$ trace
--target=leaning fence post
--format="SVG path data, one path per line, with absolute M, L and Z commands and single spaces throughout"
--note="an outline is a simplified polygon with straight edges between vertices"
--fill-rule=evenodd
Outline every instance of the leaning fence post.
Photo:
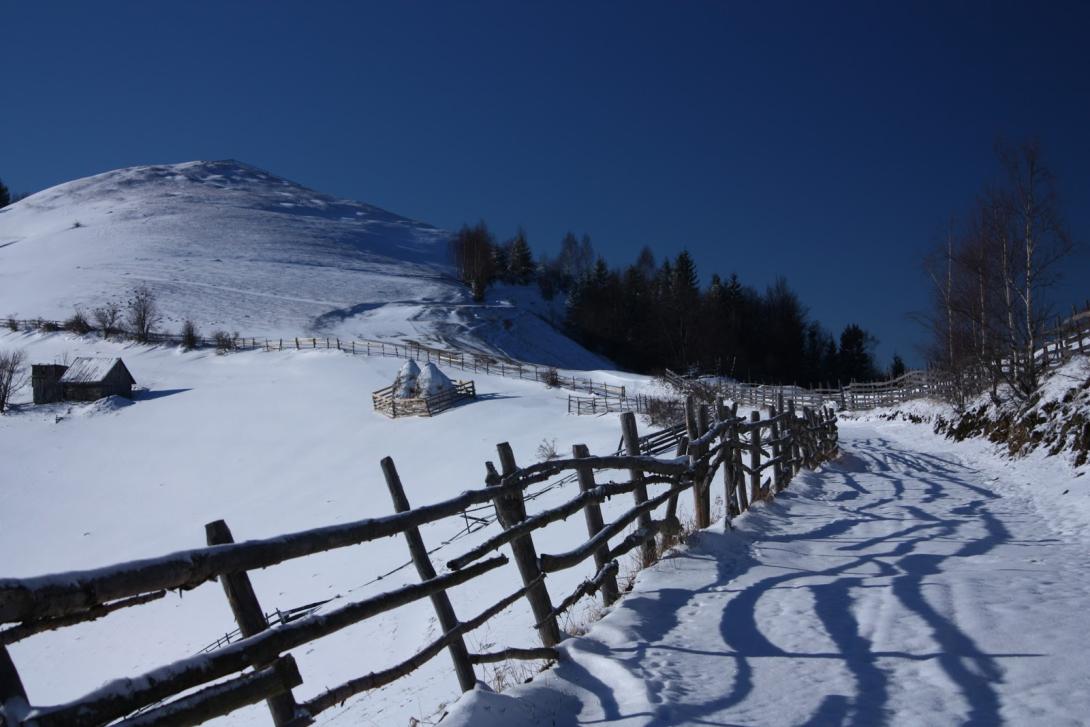
M 526 595 L 531 607 L 542 643 L 547 647 L 555 646 L 561 640 L 560 633 L 549 595 L 544 582 L 538 580 L 541 572 L 535 547 L 530 534 L 511 540 L 510 546 L 524 584 L 528 586 L 536 581 L 535 585 L 529 588 Z M 497 496 L 494 500 L 498 518 L 502 527 L 506 529 L 524 520 L 526 515 L 522 490 L 514 490 L 510 493 Z M 504 477 L 517 472 L 513 451 L 509 444 L 505 442 L 496 445 Z M 498 479 L 488 484 L 494 486 L 499 484 Z
M 243 637 L 249 637 L 269 629 L 268 623 L 246 572 L 242 571 L 219 576 L 229 604 Z M 268 697 L 266 701 L 273 718 L 273 723 L 278 727 L 289 724 L 309 724 L 311 720 L 301 723 L 295 722 L 297 706 L 292 693 L 288 691 Z M 235 542 L 231 532 L 224 520 L 218 520 L 205 525 L 207 542 L 209 546 L 230 544 Z M 254 666 L 267 666 L 263 664 Z
M 752 410 L 750 420 L 751 424 L 750 439 L 750 501 L 754 502 L 762 498 L 760 478 L 761 450 L 760 415 L 758 411 Z
M 451 641 L 448 648 L 461 689 L 465 692 L 473 689 L 476 683 L 476 677 L 463 638 L 459 636 Z M 422 581 L 428 581 L 437 577 L 418 527 L 411 527 L 404 532 L 413 562 Z M 411 509 L 397 470 L 392 458 L 388 456 L 381 460 L 381 468 L 393 502 L 395 513 L 401 513 Z M 440 591 L 429 597 L 445 634 L 458 627 L 459 623 L 446 591 Z
M 4 709 L 8 720 L 13 726 L 21 723 L 22 718 L 30 709 L 29 701 L 22 681 L 5 645 L 0 642 L 0 704 Z
M 637 457 L 641 454 L 639 446 L 638 431 L 634 413 L 630 412 L 621 413 L 622 436 L 627 456 Z M 633 494 L 636 506 L 643 504 L 648 498 L 642 470 L 638 468 L 630 468 L 630 477 L 635 484 Z M 647 567 L 655 561 L 655 542 L 650 538 L 641 545 L 641 552 L 642 566 Z M 637 522 L 640 529 L 649 532 L 652 526 L 651 513 L 644 511 L 638 517 Z
M 588 500 L 584 508 L 584 513 L 589 537 L 592 538 L 605 527 L 599 502 L 592 500 Z M 619 598 L 619 590 L 615 575 L 610 574 L 602 581 L 601 592 L 603 604 L 607 607 Z M 593 470 L 590 466 L 582 466 L 577 468 L 578 481 L 581 492 L 588 492 L 596 487 Z M 595 564 L 600 574 L 610 561 L 608 543 L 604 543 L 594 554 Z M 588 447 L 583 444 L 575 444 L 573 448 L 573 457 L 577 459 L 586 458 L 590 456 Z

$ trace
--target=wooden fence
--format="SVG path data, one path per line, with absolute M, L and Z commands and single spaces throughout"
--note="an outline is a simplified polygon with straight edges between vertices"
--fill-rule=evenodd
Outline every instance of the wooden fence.
M 0 631 L 0 714 L 7 726 L 193 724 L 266 700 L 275 725 L 306 725 L 327 708 L 407 675 L 446 649 L 462 691 L 476 685 L 475 665 L 514 659 L 556 659 L 561 634 L 556 619 L 583 597 L 597 593 L 607 605 L 618 598 L 618 558 L 638 549 L 642 565 L 651 564 L 665 541 L 678 534 L 677 503 L 685 492 L 692 495 L 696 528 L 710 525 L 712 485 L 721 470 L 728 520 L 757 501 L 774 497 L 802 467 L 812 468 L 837 453 L 836 419 L 832 411 L 795 410 L 793 402 L 773 408 L 768 419 L 738 417 L 735 409 L 700 407 L 691 396 L 686 403 L 686 424 L 640 438 L 633 412 L 621 415 L 623 455 L 592 456 L 584 445 L 574 445 L 571 458 L 550 460 L 519 468 L 509 444 L 497 445 L 499 469 L 488 461 L 486 486 L 434 504 L 411 508 L 392 459 L 382 459 L 381 466 L 395 514 L 236 544 L 224 521 L 206 524 L 207 547 L 85 571 L 0 580 L 0 624 L 15 624 Z M 5 646 L 41 632 L 92 620 L 163 597 L 166 590 L 190 590 L 218 578 L 244 638 L 128 679 L 121 679 L 65 704 L 39 705 L 30 701 Z M 270 627 L 246 572 L 301 557 L 403 534 L 421 581 L 374 596 L 295 618 Z M 424 598 L 430 598 L 444 633 L 405 661 L 345 682 L 300 704 L 291 691 L 303 681 L 289 651 L 364 620 Z M 484 502 L 494 507 L 502 531 L 446 563 L 446 571 L 437 574 L 419 530 L 422 525 L 461 515 Z M 529 602 L 540 646 L 514 646 L 490 653 L 470 653 L 463 638 L 523 597 Z M 446 592 L 508 564 L 508 556 L 491 554 L 507 546 L 517 567 L 519 584 L 507 595 L 467 620 L 456 616 Z M 563 553 L 537 553 L 533 532 L 583 512 L 588 539 Z M 578 482 L 580 493 L 560 505 L 528 515 L 526 488 L 570 474 Z M 594 562 L 593 575 L 556 603 L 547 589 L 547 575 L 590 561 Z M 603 521 L 600 503 L 617 496 L 632 496 L 632 506 L 610 522 Z M 673 458 L 648 455 L 674 444 Z M 608 481 L 597 479 L 603 473 L 616 473 Z
M 349 354 L 429 361 L 457 369 L 539 382 L 551 386 L 621 400 L 626 398 L 626 387 L 601 382 L 585 377 L 561 374 L 557 369 L 482 353 L 441 349 L 416 343 L 402 343 L 332 337 L 305 337 L 283 338 L 229 336 L 197 337 L 197 347 L 212 348 L 224 351 L 338 350 Z M 62 331 L 66 325 L 62 322 L 40 319 L 8 320 L 20 330 Z M 183 336 L 175 334 L 154 333 L 149 336 L 149 343 L 183 344 Z
M 407 398 L 398 398 L 394 396 L 394 385 L 373 392 L 373 409 L 394 419 L 400 416 L 433 416 L 455 406 L 459 403 L 476 397 L 475 385 L 474 381 L 456 381 L 453 388 L 432 395 Z

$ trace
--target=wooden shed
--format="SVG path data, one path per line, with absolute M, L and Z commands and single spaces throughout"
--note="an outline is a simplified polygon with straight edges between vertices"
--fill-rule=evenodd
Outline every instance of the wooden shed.
M 59 381 L 67 370 L 67 366 L 55 364 L 33 364 L 32 369 L 32 380 L 33 400 L 34 404 L 44 404 L 56 402 L 63 400 L 63 387 Z
M 132 398 L 132 389 L 135 381 L 128 369 L 120 358 L 78 357 L 68 368 L 60 378 L 60 383 L 63 389 L 63 396 L 66 400 L 83 401 L 94 401 L 108 396 L 115 395 Z

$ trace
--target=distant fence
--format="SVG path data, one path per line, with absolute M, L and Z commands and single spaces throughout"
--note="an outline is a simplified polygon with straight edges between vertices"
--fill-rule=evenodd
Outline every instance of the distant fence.
M 794 403 L 772 408 L 767 419 L 737 417 L 735 408 L 699 406 L 691 396 L 685 405 L 685 424 L 640 439 L 634 413 L 621 415 L 623 455 L 591 456 L 585 445 L 574 445 L 571 458 L 550 460 L 519 468 L 508 443 L 497 445 L 499 470 L 488 461 L 486 486 L 437 503 L 411 508 L 393 461 L 387 456 L 380 465 L 396 514 L 235 544 L 227 524 L 219 520 L 205 525 L 207 547 L 85 571 L 0 580 L 0 623 L 16 624 L 0 631 L 0 713 L 7 726 L 194 724 L 266 700 L 275 725 L 306 725 L 327 708 L 408 675 L 446 649 L 462 691 L 474 688 L 474 666 L 511 659 L 557 659 L 561 633 L 556 619 L 583 597 L 599 593 L 606 605 L 619 598 L 618 558 L 638 549 L 641 564 L 649 565 L 680 530 L 676 509 L 680 495 L 692 493 L 696 527 L 707 527 L 711 520 L 711 487 L 721 470 L 728 519 L 783 489 L 802 467 L 813 468 L 837 453 L 836 416 L 830 411 L 795 410 Z M 117 680 L 72 701 L 50 706 L 32 704 L 5 646 L 34 634 L 92 620 L 163 597 L 167 590 L 190 590 L 218 578 L 244 638 L 213 645 L 207 652 L 185 658 L 133 678 Z M 421 581 L 325 611 L 311 611 L 271 626 L 246 573 L 301 557 L 403 534 Z M 291 691 L 303 682 L 290 651 L 345 627 L 429 597 L 444 633 L 407 660 L 348 681 L 299 704 Z M 504 530 L 446 563 L 447 571 L 437 574 L 419 530 L 422 525 L 465 514 L 474 506 L 490 502 Z M 528 601 L 541 646 L 512 647 L 489 653 L 470 653 L 463 638 L 523 597 Z M 517 565 L 519 587 L 468 620 L 456 616 L 446 591 L 508 564 L 508 556 L 489 554 L 506 545 Z M 565 552 L 537 554 L 533 532 L 581 512 L 585 517 L 588 539 Z M 581 493 L 560 505 L 528 515 L 526 489 L 566 474 L 577 480 Z M 594 574 L 556 604 L 545 585 L 548 575 L 588 562 L 594 560 Z M 601 502 L 620 495 L 632 495 L 633 505 L 607 525 L 602 519 Z M 659 458 L 646 453 L 672 445 L 676 456 Z M 600 483 L 596 478 L 602 472 L 623 473 L 623 478 Z
M 350 354 L 430 361 L 452 368 L 539 382 L 549 386 L 621 400 L 626 398 L 626 387 L 595 381 L 587 377 L 563 376 L 556 368 L 527 363 L 482 353 L 440 349 L 416 343 L 402 343 L 333 337 L 301 337 L 277 338 L 222 335 L 211 337 L 196 337 L 196 347 L 213 348 L 224 352 L 255 350 L 273 351 L 318 349 L 337 350 Z M 7 319 L 7 325 L 17 330 L 55 332 L 67 330 L 64 322 L 41 319 Z M 185 344 L 185 338 L 178 334 L 153 333 L 147 337 L 149 343 Z M 76 333 L 95 332 L 95 328 L 89 328 Z

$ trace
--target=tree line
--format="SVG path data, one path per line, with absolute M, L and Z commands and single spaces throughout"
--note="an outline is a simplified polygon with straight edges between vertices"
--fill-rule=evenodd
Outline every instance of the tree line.
M 1063 260 L 1073 251 L 1072 239 L 1063 220 L 1056 181 L 1036 139 L 1015 145 L 1000 140 L 995 149 L 1000 174 L 984 186 L 963 218 L 950 222 L 942 239 L 927 257 L 924 266 L 932 285 L 932 308 L 922 317 L 931 334 L 927 352 L 930 366 L 949 373 L 958 383 L 954 397 L 960 401 L 979 391 L 990 390 L 996 401 L 1007 396 L 1025 400 L 1037 389 L 1047 361 L 1038 355 L 1046 333 L 1058 325 L 1053 294 Z
M 534 255 L 523 230 L 507 241 L 499 242 L 483 221 L 461 229 L 452 240 L 452 252 L 459 275 L 477 301 L 482 301 L 489 286 L 498 282 L 523 285 L 536 283 L 546 300 L 564 296 L 564 332 L 587 348 L 607 357 L 625 369 L 651 374 L 667 369 L 724 375 L 747 381 L 816 386 L 872 380 L 904 374 L 904 362 L 896 356 L 889 370 L 881 370 L 873 355 L 876 338 L 856 324 L 846 326 L 838 337 L 809 317 L 807 309 L 782 277 L 761 293 L 732 274 L 727 279 L 713 273 L 707 286 L 701 286 L 695 260 L 687 250 L 658 262 L 650 248 L 643 248 L 631 264 L 613 269 L 595 250 L 589 237 L 566 234 L 555 257 Z

